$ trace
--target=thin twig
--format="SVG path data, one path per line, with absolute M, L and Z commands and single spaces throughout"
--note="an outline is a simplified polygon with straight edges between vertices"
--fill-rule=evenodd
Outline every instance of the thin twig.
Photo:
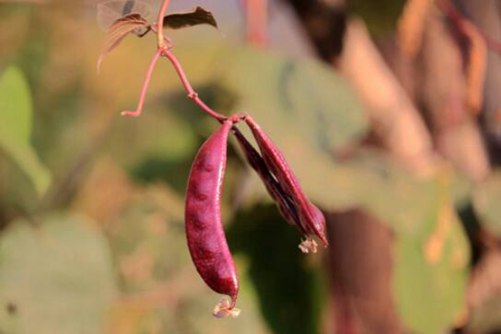
M 253 45 L 261 47 L 265 45 L 267 41 L 267 29 L 268 17 L 267 0 L 245 0 L 246 23 L 247 37 L 247 41 Z
M 163 50 L 162 55 L 166 57 L 171 63 L 179 77 L 187 93 L 188 98 L 192 100 L 205 112 L 220 122 L 222 122 L 227 119 L 227 117 L 218 113 L 206 105 L 199 97 L 197 92 L 193 88 L 190 83 L 182 66 L 175 55 L 169 50 Z
M 129 111 L 131 110 L 121 112 L 121 116 L 128 116 L 135 117 L 139 116 L 142 112 L 144 104 L 145 98 L 151 79 L 152 74 L 160 57 L 162 54 L 163 49 L 158 49 L 151 60 L 145 77 L 141 91 L 137 108 L 133 111 Z

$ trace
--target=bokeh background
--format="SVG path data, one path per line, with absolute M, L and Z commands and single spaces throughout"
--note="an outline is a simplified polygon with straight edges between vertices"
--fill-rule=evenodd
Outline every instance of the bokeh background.
M 185 333 L 495 333 L 501 330 L 501 146 L 501 3 L 496 0 L 323 0 L 226 0 L 172 1 L 169 12 L 185 12 L 198 4 L 214 14 L 220 29 L 204 25 L 167 32 L 191 82 L 207 104 L 222 113 L 251 113 L 284 152 L 311 199 L 326 213 L 330 246 L 307 256 L 299 252 L 300 233 L 283 221 L 258 178 L 247 166 L 236 143 L 231 139 L 223 202 L 223 215 L 229 244 L 235 258 L 241 284 L 238 307 L 244 310 L 238 319 L 215 320 L 210 312 L 220 297 L 203 284 L 190 259 L 184 234 L 184 190 L 191 162 L 201 144 L 218 125 L 188 100 L 173 69 L 163 60 L 157 65 L 141 118 L 121 118 L 120 111 L 135 108 L 144 75 L 155 48 L 155 36 L 129 37 L 105 59 L 98 74 L 95 66 L 106 34 L 96 19 L 101 1 L 0 0 L 0 333 Z M 142 1 L 153 18 L 159 2 Z

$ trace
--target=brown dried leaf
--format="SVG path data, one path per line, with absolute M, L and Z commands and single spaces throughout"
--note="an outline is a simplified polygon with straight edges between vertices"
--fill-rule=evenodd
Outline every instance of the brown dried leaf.
M 217 23 L 214 17 L 211 12 L 206 10 L 201 7 L 197 6 L 194 10 L 190 12 L 182 13 L 171 14 L 164 17 L 163 22 L 163 27 L 166 28 L 178 29 L 203 24 L 207 24 L 213 26 L 214 28 L 218 28 Z
M 128 34 L 133 33 L 137 35 L 143 35 L 148 31 L 149 27 L 148 21 L 139 14 L 130 14 L 116 20 L 110 27 L 107 32 L 106 37 L 97 62 L 97 69 L 99 73 L 99 71 L 101 64 L 105 57 L 113 50 L 117 47 Z
M 97 20 L 99 25 L 103 31 L 107 31 L 117 20 L 131 14 L 139 14 L 149 22 L 154 21 L 155 14 L 150 1 L 132 0 L 104 0 L 106 1 L 98 0 L 93 0 L 101 2 L 96 6 L 97 14 Z

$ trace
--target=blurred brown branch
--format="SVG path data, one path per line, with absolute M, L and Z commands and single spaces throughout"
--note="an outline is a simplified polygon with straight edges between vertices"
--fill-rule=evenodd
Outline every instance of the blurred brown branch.
M 362 22 L 357 20 L 353 20 L 348 23 L 343 52 L 339 61 L 339 67 L 341 71 L 353 85 L 366 105 L 366 112 L 372 124 L 372 129 L 385 148 L 397 158 L 403 164 L 419 173 L 429 173 L 436 162 L 433 151 L 429 134 L 417 110 L 391 71 L 387 67 L 374 44 L 371 40 L 367 30 Z

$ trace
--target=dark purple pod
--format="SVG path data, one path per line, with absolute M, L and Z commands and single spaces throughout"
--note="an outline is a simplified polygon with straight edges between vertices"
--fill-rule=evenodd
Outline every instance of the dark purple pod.
M 328 243 L 325 233 L 325 218 L 319 209 L 311 203 L 304 193 L 297 178 L 285 158 L 283 154 L 276 146 L 269 137 L 251 117 L 247 116 L 245 119 L 246 124 L 248 125 L 260 149 L 263 159 L 270 170 L 282 186 L 284 190 L 291 198 L 295 205 L 299 218 L 301 227 L 309 234 L 316 235 L 327 247 Z M 308 240 L 308 244 L 312 243 Z
M 256 172 L 263 182 L 268 192 L 275 202 L 280 212 L 287 222 L 298 227 L 303 235 L 307 233 L 302 229 L 297 211 L 294 203 L 290 197 L 283 188 L 270 171 L 262 157 L 243 135 L 237 127 L 233 126 L 233 132 L 238 142 L 244 153 L 249 164 Z
M 198 152 L 191 168 L 186 192 L 185 215 L 185 222 L 186 232 L 190 254 L 197 270 L 202 278 L 211 289 L 218 293 L 228 295 L 231 299 L 230 303 L 224 300 L 215 307 L 214 315 L 219 317 L 227 315 L 237 315 L 237 309 L 234 309 L 236 303 L 239 287 L 238 280 L 233 260 L 226 239 L 223 228 L 221 216 L 221 198 L 227 155 L 227 141 L 229 132 L 232 126 L 232 121 L 225 121 L 221 127 L 207 139 Z

